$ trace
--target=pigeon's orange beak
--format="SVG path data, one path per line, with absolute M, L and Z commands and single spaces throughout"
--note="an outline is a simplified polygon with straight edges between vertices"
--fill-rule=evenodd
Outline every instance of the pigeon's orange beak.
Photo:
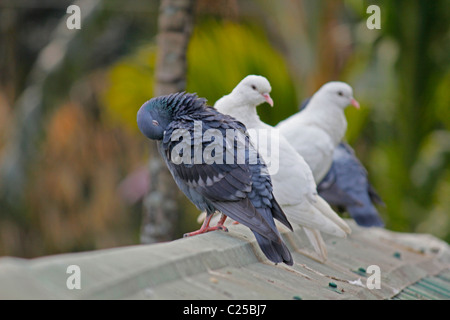
M 274 104 L 272 99 L 268 93 L 264 93 L 266 94 L 262 94 L 264 98 L 267 102 L 268 103 L 269 103 L 271 107 L 273 107 L 273 103 Z
M 353 98 L 352 97 L 350 104 L 351 102 L 351 106 L 352 104 L 356 109 L 360 109 L 360 105 L 357 100 L 356 100 Z

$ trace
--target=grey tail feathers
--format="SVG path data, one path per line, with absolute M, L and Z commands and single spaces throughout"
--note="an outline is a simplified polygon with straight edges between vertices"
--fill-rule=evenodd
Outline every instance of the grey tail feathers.
M 355 221 L 359 225 L 365 227 L 384 227 L 384 223 L 379 214 L 373 205 L 369 204 L 370 205 L 358 206 L 348 206 L 346 209 L 350 215 Z
M 273 217 L 282 223 L 288 228 L 292 231 L 293 231 L 293 228 L 282 209 L 278 203 L 274 198 L 272 201 L 272 213 Z
M 268 259 L 275 263 L 284 263 L 288 265 L 293 265 L 293 259 L 290 252 L 280 237 L 280 243 L 275 242 L 264 237 L 258 233 L 254 232 L 255 237 L 261 249 Z

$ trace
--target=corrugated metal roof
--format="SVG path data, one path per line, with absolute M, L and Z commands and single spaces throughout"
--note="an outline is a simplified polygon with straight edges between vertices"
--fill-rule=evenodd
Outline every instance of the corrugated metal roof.
M 401 291 L 399 294 L 392 298 L 394 300 L 450 300 L 450 271 L 446 270 L 438 275 L 424 278 L 410 286 Z
M 329 259 L 323 265 L 303 253 L 313 251 L 302 230 L 296 227 L 294 232 L 283 231 L 283 236 L 294 257 L 294 265 L 290 267 L 282 264 L 274 265 L 268 261 L 258 247 L 250 230 L 242 225 L 229 225 L 229 232 L 218 231 L 165 243 L 150 245 L 141 245 L 88 252 L 58 255 L 28 260 L 9 257 L 0 258 L 0 299 L 265 299 L 380 299 L 403 298 L 417 291 L 424 297 L 436 297 L 450 290 L 447 279 L 450 268 L 450 252 L 448 244 L 430 235 L 397 233 L 378 228 L 367 229 L 356 226 L 352 221 L 348 221 L 353 231 L 346 240 L 324 235 L 328 247 Z M 78 265 L 81 271 L 81 289 L 70 290 L 67 286 L 68 275 L 67 268 L 71 265 Z M 380 267 L 381 289 L 369 289 L 366 284 L 371 275 L 368 271 L 371 264 Z

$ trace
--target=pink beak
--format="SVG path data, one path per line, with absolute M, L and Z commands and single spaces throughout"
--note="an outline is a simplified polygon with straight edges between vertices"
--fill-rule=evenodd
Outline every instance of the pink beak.
M 262 94 L 264 98 L 267 102 L 268 103 L 269 103 L 272 108 L 274 103 L 273 101 L 269 94 L 267 92 L 266 94 Z
M 353 98 L 352 97 L 350 104 L 351 102 L 351 106 L 352 104 L 356 109 L 360 109 L 360 105 L 357 100 L 356 100 Z

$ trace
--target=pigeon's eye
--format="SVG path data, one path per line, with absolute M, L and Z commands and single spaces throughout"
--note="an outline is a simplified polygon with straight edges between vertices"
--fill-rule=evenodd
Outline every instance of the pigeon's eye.
M 154 120 L 152 120 L 152 124 L 155 126 L 159 126 L 159 125 L 158 121 Z
M 254 90 L 256 90 L 256 86 L 255 85 L 251 85 L 251 88 Z
M 338 91 L 338 95 L 341 96 L 343 96 L 343 92 L 342 91 Z

